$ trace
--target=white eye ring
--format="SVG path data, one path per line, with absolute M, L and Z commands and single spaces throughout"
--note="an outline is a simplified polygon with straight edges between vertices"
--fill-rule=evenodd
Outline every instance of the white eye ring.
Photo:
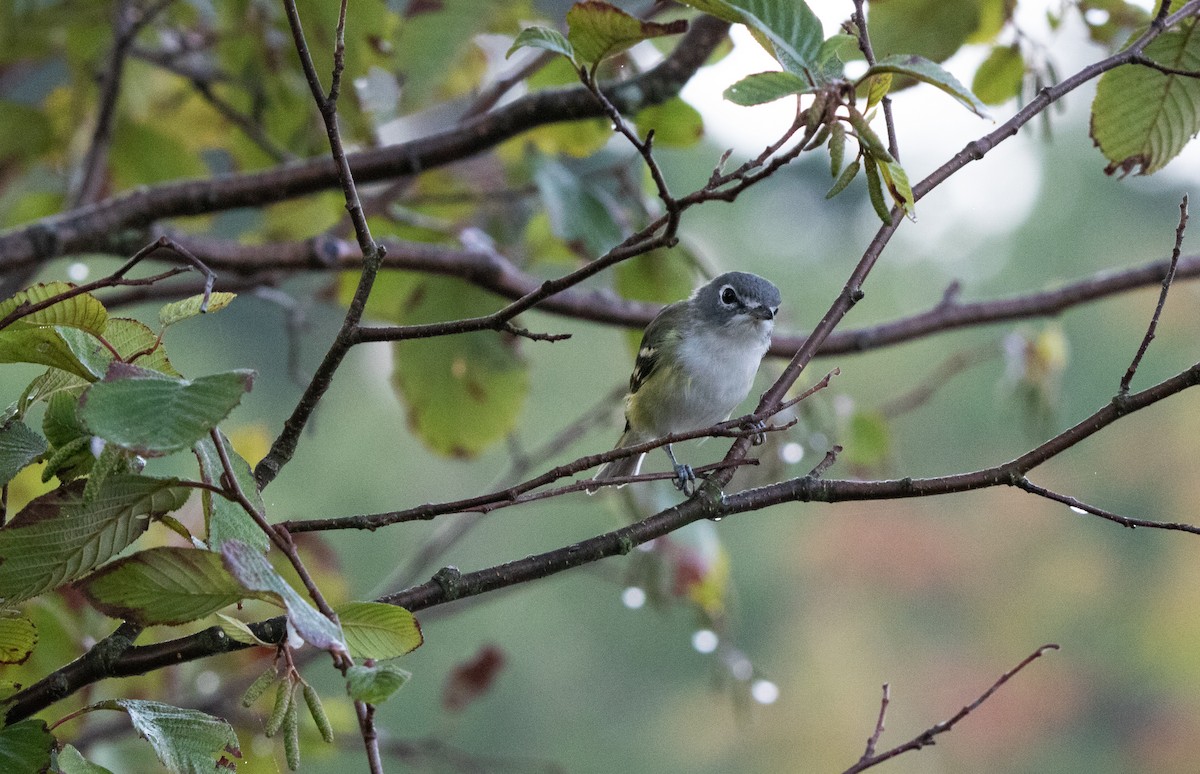
M 719 296 L 721 302 L 725 305 L 730 306 L 737 302 L 738 298 L 736 291 L 730 285 L 722 286 Z

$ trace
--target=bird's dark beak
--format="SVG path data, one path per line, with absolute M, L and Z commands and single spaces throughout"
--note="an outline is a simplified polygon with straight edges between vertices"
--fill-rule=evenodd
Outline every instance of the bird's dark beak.
M 774 320 L 775 312 L 770 307 L 762 306 L 755 306 L 748 309 L 749 314 L 754 318 L 762 320 Z

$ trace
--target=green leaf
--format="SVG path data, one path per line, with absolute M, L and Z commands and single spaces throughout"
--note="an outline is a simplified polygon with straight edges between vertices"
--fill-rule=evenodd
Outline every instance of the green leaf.
M 644 21 L 630 15 L 609 3 L 598 0 L 584 0 L 571 7 L 565 15 L 569 30 L 567 38 L 574 49 L 576 60 L 582 64 L 593 64 L 622 51 L 643 40 L 682 33 L 687 29 L 687 21 L 680 19 L 665 23 Z
M 979 27 L 982 20 L 978 0 L 888 0 L 869 4 L 868 28 L 874 52 L 879 57 L 901 54 L 916 54 L 934 61 L 943 61 L 959 50 L 968 39 Z
M 54 367 L 92 381 L 102 376 L 112 356 L 95 337 L 81 330 L 65 326 L 34 326 L 18 320 L 0 331 L 0 363 L 32 363 Z
M 983 103 L 989 105 L 999 105 L 1018 96 L 1025 73 L 1025 63 L 1018 46 L 1014 44 L 1009 46 L 995 46 L 976 71 L 972 84 L 972 90 Z
M 201 491 L 202 507 L 205 515 L 207 543 L 210 549 L 216 551 L 228 540 L 237 539 L 266 553 L 270 547 L 270 540 L 250 515 L 237 503 L 208 491 Z M 265 506 L 249 464 L 232 447 L 225 435 L 218 430 L 225 452 L 233 468 L 234 476 L 243 493 L 248 497 L 259 513 L 265 514 Z M 211 437 L 205 437 L 192 447 L 200 466 L 202 480 L 209 483 L 218 484 L 224 471 L 221 461 Z
M 233 641 L 249 645 L 258 645 L 275 649 L 276 645 L 259 638 L 247 624 L 224 614 L 218 613 L 219 626 L 226 635 Z
M 3 610 L 0 614 L 0 663 L 7 664 L 20 664 L 25 662 L 31 654 L 38 640 L 37 630 L 32 620 L 15 613 Z
M 804 78 L 789 72 L 764 72 L 749 75 L 726 89 L 723 95 L 726 100 L 742 106 L 750 106 L 768 103 L 789 96 L 813 92 L 817 89 Z
M 1149 175 L 1160 169 L 1173 159 L 1200 130 L 1200 78 L 1166 74 L 1145 66 L 1127 65 L 1106 72 L 1100 78 L 1092 108 L 1090 135 L 1109 162 L 1105 173 Z M 1144 55 L 1157 63 L 1171 68 L 1192 72 L 1200 70 L 1200 24 L 1193 20 L 1162 34 L 1146 47 Z
M 688 5 L 727 21 L 746 25 L 759 43 L 780 62 L 785 69 L 799 76 L 817 76 L 816 64 L 825 38 L 820 21 L 803 0 L 684 0 Z
M 417 435 L 435 452 L 458 457 L 472 457 L 507 435 L 516 425 L 529 385 L 528 373 L 513 340 L 488 330 L 434 339 L 396 342 L 392 382 L 408 406 L 408 420 Z M 408 298 L 401 322 L 405 324 L 422 323 L 475 316 L 499 307 L 495 297 L 460 280 L 429 276 L 419 281 Z
M 120 447 L 144 456 L 160 456 L 187 448 L 202 438 L 233 410 L 252 386 L 254 373 L 245 369 L 200 377 L 194 380 L 172 379 L 160 373 L 121 363 L 113 363 L 103 381 L 94 384 L 81 396 L 79 416 L 92 433 Z
M 179 301 L 167 304 L 160 308 L 159 315 L 160 325 L 164 328 L 181 321 L 207 313 L 213 313 L 221 310 L 228 306 L 236 297 L 236 293 L 224 292 L 211 292 L 206 309 L 200 309 L 205 299 L 202 294 L 193 296 Z
M 5 485 L 24 468 L 49 449 L 46 440 L 38 433 L 19 420 L 12 420 L 0 428 L 0 486 Z
M 862 83 L 873 76 L 885 73 L 897 74 L 910 77 L 932 85 L 950 95 L 970 110 L 983 118 L 989 118 L 986 106 L 951 74 L 934 62 L 916 55 L 898 55 L 879 59 L 857 82 Z
M 241 754 L 236 734 L 226 721 L 196 710 L 180 708 L 154 701 L 123 699 L 115 699 L 95 704 L 94 708 L 120 710 L 127 713 L 134 727 L 152 746 L 159 760 L 171 774 L 207 774 L 219 768 L 232 770 L 235 766 L 233 758 L 240 758 Z
M 885 418 L 880 413 L 858 411 L 851 416 L 848 431 L 848 437 L 845 447 L 846 461 L 853 465 L 870 467 L 881 464 L 886 458 L 889 451 L 889 429 Z
M 0 771 L 38 774 L 48 771 L 51 761 L 51 751 L 55 744 L 55 738 L 49 731 L 44 720 L 27 719 L 0 729 Z
M 96 335 L 103 334 L 108 318 L 107 311 L 101 302 L 93 296 L 85 293 L 62 300 L 32 314 L 18 318 L 27 325 L 47 326 L 58 325 L 82 329 Z M 75 285 L 65 282 L 58 281 L 35 285 L 14 295 L 0 304 L 0 321 L 24 304 L 32 305 L 52 299 L 74 289 Z
M 891 73 L 884 73 L 873 76 L 867 80 L 867 105 L 866 109 L 868 112 L 874 107 L 881 102 L 883 98 L 887 95 L 892 86 L 893 78 Z
M 820 66 L 824 72 L 830 75 L 841 74 L 843 62 L 855 59 L 862 59 L 862 54 L 858 47 L 858 41 L 853 35 L 839 33 L 831 36 L 822 43 L 815 57 L 816 64 Z
M 551 156 L 537 155 L 533 160 L 533 177 L 543 204 L 550 218 L 553 233 L 570 245 L 575 246 L 591 255 L 600 255 L 622 240 L 623 233 L 615 218 L 619 205 L 614 194 L 585 169 L 561 161 Z
M 127 318 L 111 318 L 105 332 L 105 340 L 116 350 L 123 360 L 136 366 L 166 374 L 173 377 L 182 376 L 169 361 L 157 333 L 139 321 Z M 105 373 L 101 370 L 100 377 Z
M 387 660 L 407 654 L 423 643 L 423 636 L 419 624 L 410 612 L 399 606 L 375 602 L 351 602 L 336 609 L 352 657 L 359 659 Z
M 175 479 L 152 479 L 148 476 L 116 475 L 107 479 L 90 502 L 83 500 L 83 484 L 64 486 L 31 502 L 0 532 L 0 598 L 9 604 L 32 597 L 88 574 L 94 568 L 122 551 L 144 532 L 151 517 L 181 508 L 192 491 L 176 485 Z
M 569 59 L 574 59 L 575 53 L 571 43 L 561 33 L 556 30 L 540 26 L 533 26 L 521 30 L 506 54 L 506 59 L 518 50 L 525 47 L 542 49 L 565 56 Z
M 410 672 L 388 664 L 381 664 L 373 666 L 354 665 L 347 672 L 347 685 L 348 693 L 353 699 L 375 705 L 382 703 L 406 683 L 411 676 Z
M 879 171 L 895 203 L 902 208 L 908 217 L 915 220 L 914 197 L 906 172 L 898 162 L 894 161 L 879 162 Z
M 654 131 L 654 147 L 690 147 L 702 138 L 704 131 L 702 116 L 695 108 L 679 97 L 674 97 L 664 102 L 644 108 L 634 116 L 634 122 L 643 132 Z
M 112 562 L 82 582 L 81 589 L 95 608 L 116 619 L 131 620 L 143 625 L 169 624 L 176 625 L 200 619 L 245 598 L 245 591 L 226 570 L 218 554 L 193 548 L 157 547 Z
M 113 774 L 109 769 L 86 760 L 76 748 L 68 744 L 57 754 L 57 765 L 61 774 Z
M 192 490 L 177 486 L 175 479 L 157 479 L 143 476 L 117 475 L 108 478 L 91 501 L 83 501 L 81 482 L 64 486 L 29 503 L 0 533 L 0 599 L 8 603 L 24 600 L 81 577 L 128 546 L 147 528 L 150 517 L 176 510 L 187 500 Z
M 294 631 L 305 641 L 322 650 L 347 652 L 343 634 L 338 624 L 322 615 L 276 572 L 267 559 L 258 549 L 236 540 L 229 540 L 220 549 L 225 566 L 242 587 L 261 596 L 265 594 L 280 601 L 286 609 L 289 623 Z

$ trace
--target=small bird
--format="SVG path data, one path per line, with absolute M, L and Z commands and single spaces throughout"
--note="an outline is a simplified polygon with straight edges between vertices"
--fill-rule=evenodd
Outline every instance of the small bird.
M 761 361 L 770 344 L 770 336 L 781 300 L 779 289 L 764 278 L 743 271 L 722 274 L 695 291 L 690 298 L 665 306 L 644 330 L 625 403 L 626 426 L 615 448 L 628 447 L 669 434 L 701 429 L 725 420 L 748 394 Z M 638 475 L 645 453 L 611 461 L 600 468 L 592 481 Z M 690 466 L 678 463 L 670 444 L 664 447 L 675 469 L 675 486 L 689 496 L 695 490 L 695 475 Z M 600 487 L 588 486 L 589 494 Z

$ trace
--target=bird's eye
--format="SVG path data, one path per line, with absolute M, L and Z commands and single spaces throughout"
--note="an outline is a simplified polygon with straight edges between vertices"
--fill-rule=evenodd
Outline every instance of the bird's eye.
M 721 289 L 720 298 L 721 302 L 726 305 L 733 305 L 738 299 L 737 294 L 731 286 L 726 286 Z

